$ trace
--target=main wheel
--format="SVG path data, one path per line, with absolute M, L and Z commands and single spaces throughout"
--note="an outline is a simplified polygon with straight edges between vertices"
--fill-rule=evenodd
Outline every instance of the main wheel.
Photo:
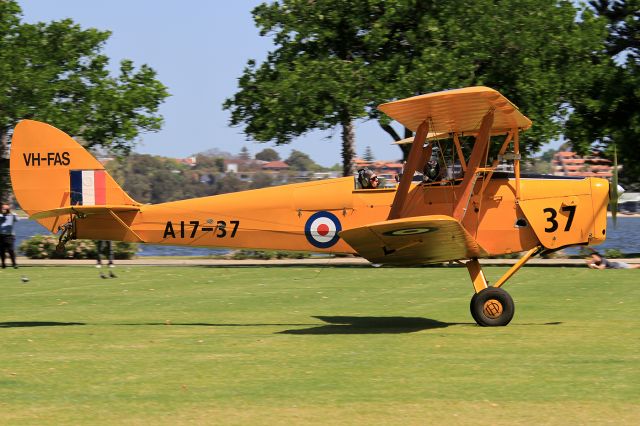
M 475 294 L 472 298 L 470 304 L 470 310 L 472 316 L 478 325 L 483 326 L 506 326 L 512 320 L 515 310 L 515 306 L 512 298 L 506 291 L 500 288 L 489 287 Z

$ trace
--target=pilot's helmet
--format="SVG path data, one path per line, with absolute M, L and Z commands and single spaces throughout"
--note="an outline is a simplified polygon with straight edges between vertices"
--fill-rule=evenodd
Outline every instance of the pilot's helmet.
M 431 160 L 426 163 L 424 170 L 424 176 L 429 180 L 433 180 L 437 179 L 440 173 L 440 166 L 437 160 Z
M 375 179 L 377 179 L 377 177 L 374 172 L 367 168 L 363 168 L 365 169 L 360 169 L 358 172 L 358 181 L 362 188 L 366 189 L 371 187 L 371 181 Z

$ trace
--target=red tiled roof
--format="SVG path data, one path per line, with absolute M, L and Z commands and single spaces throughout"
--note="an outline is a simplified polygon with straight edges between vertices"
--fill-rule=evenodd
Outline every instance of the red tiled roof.
M 286 163 L 282 161 L 272 161 L 262 165 L 262 169 L 288 169 L 289 167 L 290 166 Z

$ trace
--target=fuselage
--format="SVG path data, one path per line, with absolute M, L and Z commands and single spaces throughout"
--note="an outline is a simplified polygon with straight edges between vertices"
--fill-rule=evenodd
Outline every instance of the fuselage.
M 354 178 L 348 177 L 309 182 L 172 202 L 141 206 L 140 212 L 120 213 L 120 217 L 145 243 L 195 246 L 310 251 L 336 253 L 356 253 L 353 249 L 336 234 L 340 231 L 386 220 L 397 189 L 355 189 Z M 490 255 L 524 251 L 541 244 L 548 248 L 556 248 L 571 244 L 597 244 L 605 239 L 608 181 L 594 178 L 564 179 L 521 178 L 521 199 L 517 201 L 514 178 L 495 176 L 483 189 L 483 179 L 477 181 L 462 222 L 464 227 Z M 453 215 L 454 200 L 460 197 L 460 187 L 452 183 L 436 184 L 413 184 L 402 216 Z M 107 215 L 93 215 L 88 219 L 76 220 L 76 238 L 99 239 L 122 232 L 118 239 L 128 241 L 140 241 L 127 233 Z

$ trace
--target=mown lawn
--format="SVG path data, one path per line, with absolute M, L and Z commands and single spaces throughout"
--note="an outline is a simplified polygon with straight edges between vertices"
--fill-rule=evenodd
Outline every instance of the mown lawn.
M 516 300 L 516 314 L 509 327 L 483 328 L 476 326 L 467 310 L 472 291 L 465 268 L 248 267 L 244 268 L 172 267 L 117 267 L 118 279 L 101 280 L 93 267 L 28 267 L 0 272 L 0 425 L 111 424 L 115 425 L 248 424 L 637 424 L 640 412 L 640 270 L 593 271 L 586 268 L 524 268 L 505 287 Z M 494 281 L 504 268 L 484 268 Z

